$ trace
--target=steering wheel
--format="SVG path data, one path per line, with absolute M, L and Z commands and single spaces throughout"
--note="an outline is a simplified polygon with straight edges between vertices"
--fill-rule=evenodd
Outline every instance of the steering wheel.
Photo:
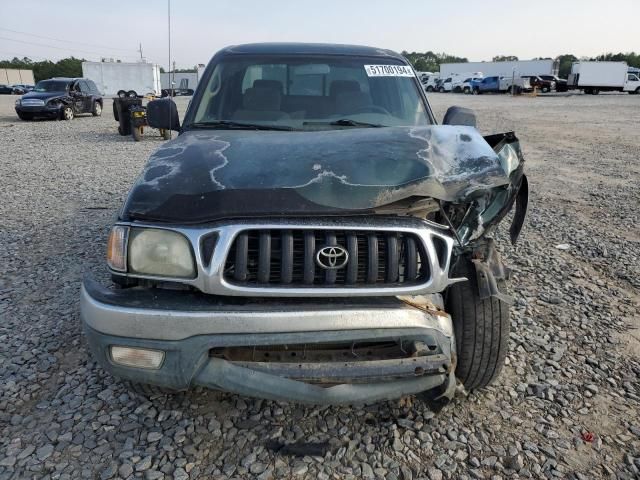
M 363 106 L 356 109 L 354 110 L 356 111 L 351 112 L 352 114 L 363 113 L 379 113 L 387 115 L 391 115 L 390 112 L 383 107 L 375 105 L 366 105 L 368 106 Z

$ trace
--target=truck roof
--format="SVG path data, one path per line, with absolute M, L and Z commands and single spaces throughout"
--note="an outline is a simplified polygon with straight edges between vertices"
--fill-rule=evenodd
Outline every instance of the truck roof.
M 271 54 L 275 55 L 282 54 L 324 55 L 368 56 L 397 59 L 406 62 L 402 55 L 390 50 L 373 47 L 341 44 L 309 43 L 275 43 L 257 43 L 229 46 L 222 49 L 215 55 L 250 54 Z

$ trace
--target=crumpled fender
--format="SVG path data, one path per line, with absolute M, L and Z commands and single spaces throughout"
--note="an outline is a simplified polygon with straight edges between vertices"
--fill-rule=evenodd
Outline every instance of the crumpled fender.
M 515 245 L 518 239 L 525 221 L 528 209 L 529 197 L 528 181 L 526 175 L 523 174 L 521 184 L 515 199 L 515 211 L 513 220 L 509 230 L 511 243 Z

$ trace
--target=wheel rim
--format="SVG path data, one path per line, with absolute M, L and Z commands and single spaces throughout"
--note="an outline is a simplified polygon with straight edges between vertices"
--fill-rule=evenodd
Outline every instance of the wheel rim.
M 95 111 L 97 115 L 99 115 L 101 114 L 101 110 L 102 108 L 100 104 L 98 103 L 96 103 L 95 107 Z
M 66 107 L 64 110 L 64 116 L 65 120 L 71 120 L 73 117 L 73 111 L 70 107 Z

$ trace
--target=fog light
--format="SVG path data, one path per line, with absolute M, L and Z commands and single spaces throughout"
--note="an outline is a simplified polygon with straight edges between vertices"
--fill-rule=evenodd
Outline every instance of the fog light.
M 165 353 L 162 351 L 146 349 L 117 346 L 111 346 L 110 348 L 112 361 L 115 363 L 127 366 L 150 369 L 159 369 L 163 362 Z

